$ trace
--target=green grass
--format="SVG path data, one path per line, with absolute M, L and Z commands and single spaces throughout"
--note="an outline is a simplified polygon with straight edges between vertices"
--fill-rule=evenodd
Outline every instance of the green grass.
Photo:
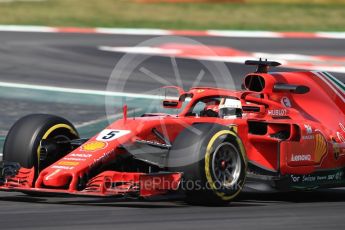
M 138 4 L 130 0 L 49 0 L 45 2 L 29 2 L 0 3 L 0 24 L 40 25 L 59 26 L 92 27 L 117 27 L 183 29 L 237 29 L 291 31 L 345 31 L 345 0 L 330 0 L 298 1 L 250 0 L 246 3 L 220 4 L 169 4 L 165 3 L 153 4 Z

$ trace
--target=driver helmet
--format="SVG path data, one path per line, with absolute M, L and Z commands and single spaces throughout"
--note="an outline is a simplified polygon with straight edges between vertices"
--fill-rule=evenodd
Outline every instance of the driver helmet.
M 234 119 L 242 117 L 242 108 L 241 101 L 237 99 L 231 98 L 223 98 L 219 106 L 219 114 L 221 118 L 228 119 Z

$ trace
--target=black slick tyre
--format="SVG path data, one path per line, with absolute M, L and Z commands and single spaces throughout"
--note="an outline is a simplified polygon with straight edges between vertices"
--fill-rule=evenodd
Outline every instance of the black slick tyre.
M 181 185 L 186 194 L 186 201 L 193 204 L 204 205 L 226 205 L 236 197 L 242 189 L 245 182 L 247 167 L 247 163 L 245 151 L 242 142 L 235 132 L 228 127 L 217 124 L 203 123 L 199 123 L 187 128 L 177 136 L 167 158 L 167 167 L 169 171 L 183 172 L 183 181 Z
M 40 171 L 62 157 L 65 153 L 59 153 L 47 157 L 43 162 L 40 158 L 40 147 L 42 139 L 70 140 L 79 138 L 79 134 L 73 125 L 65 119 L 54 115 L 40 114 L 31 114 L 20 119 L 13 125 L 9 131 L 4 144 L 3 157 L 3 161 L 18 162 L 23 168 L 30 168 L 35 167 L 36 173 Z

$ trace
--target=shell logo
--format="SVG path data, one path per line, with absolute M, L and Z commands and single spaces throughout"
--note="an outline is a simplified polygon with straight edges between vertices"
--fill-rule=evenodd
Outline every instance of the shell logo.
M 315 157 L 315 162 L 319 163 L 323 157 L 327 152 L 327 142 L 323 135 L 321 133 L 317 133 L 315 136 L 315 153 L 314 151 Z
M 86 151 L 96 151 L 102 149 L 104 149 L 107 145 L 107 143 L 102 141 L 91 141 L 91 142 L 84 144 L 81 148 L 81 150 Z

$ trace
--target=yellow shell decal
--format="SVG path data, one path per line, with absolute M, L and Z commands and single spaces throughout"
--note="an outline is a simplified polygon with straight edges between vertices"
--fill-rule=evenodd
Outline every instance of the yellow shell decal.
M 91 142 L 84 144 L 81 148 L 81 150 L 86 151 L 95 151 L 103 149 L 107 146 L 107 143 L 102 141 L 91 141 Z
M 320 163 L 322 158 L 327 152 L 327 143 L 324 137 L 321 133 L 317 133 L 315 136 L 315 151 L 314 153 L 315 157 L 315 161 L 316 163 Z
M 63 166 L 75 166 L 79 165 L 79 162 L 65 161 L 61 161 L 57 164 Z

